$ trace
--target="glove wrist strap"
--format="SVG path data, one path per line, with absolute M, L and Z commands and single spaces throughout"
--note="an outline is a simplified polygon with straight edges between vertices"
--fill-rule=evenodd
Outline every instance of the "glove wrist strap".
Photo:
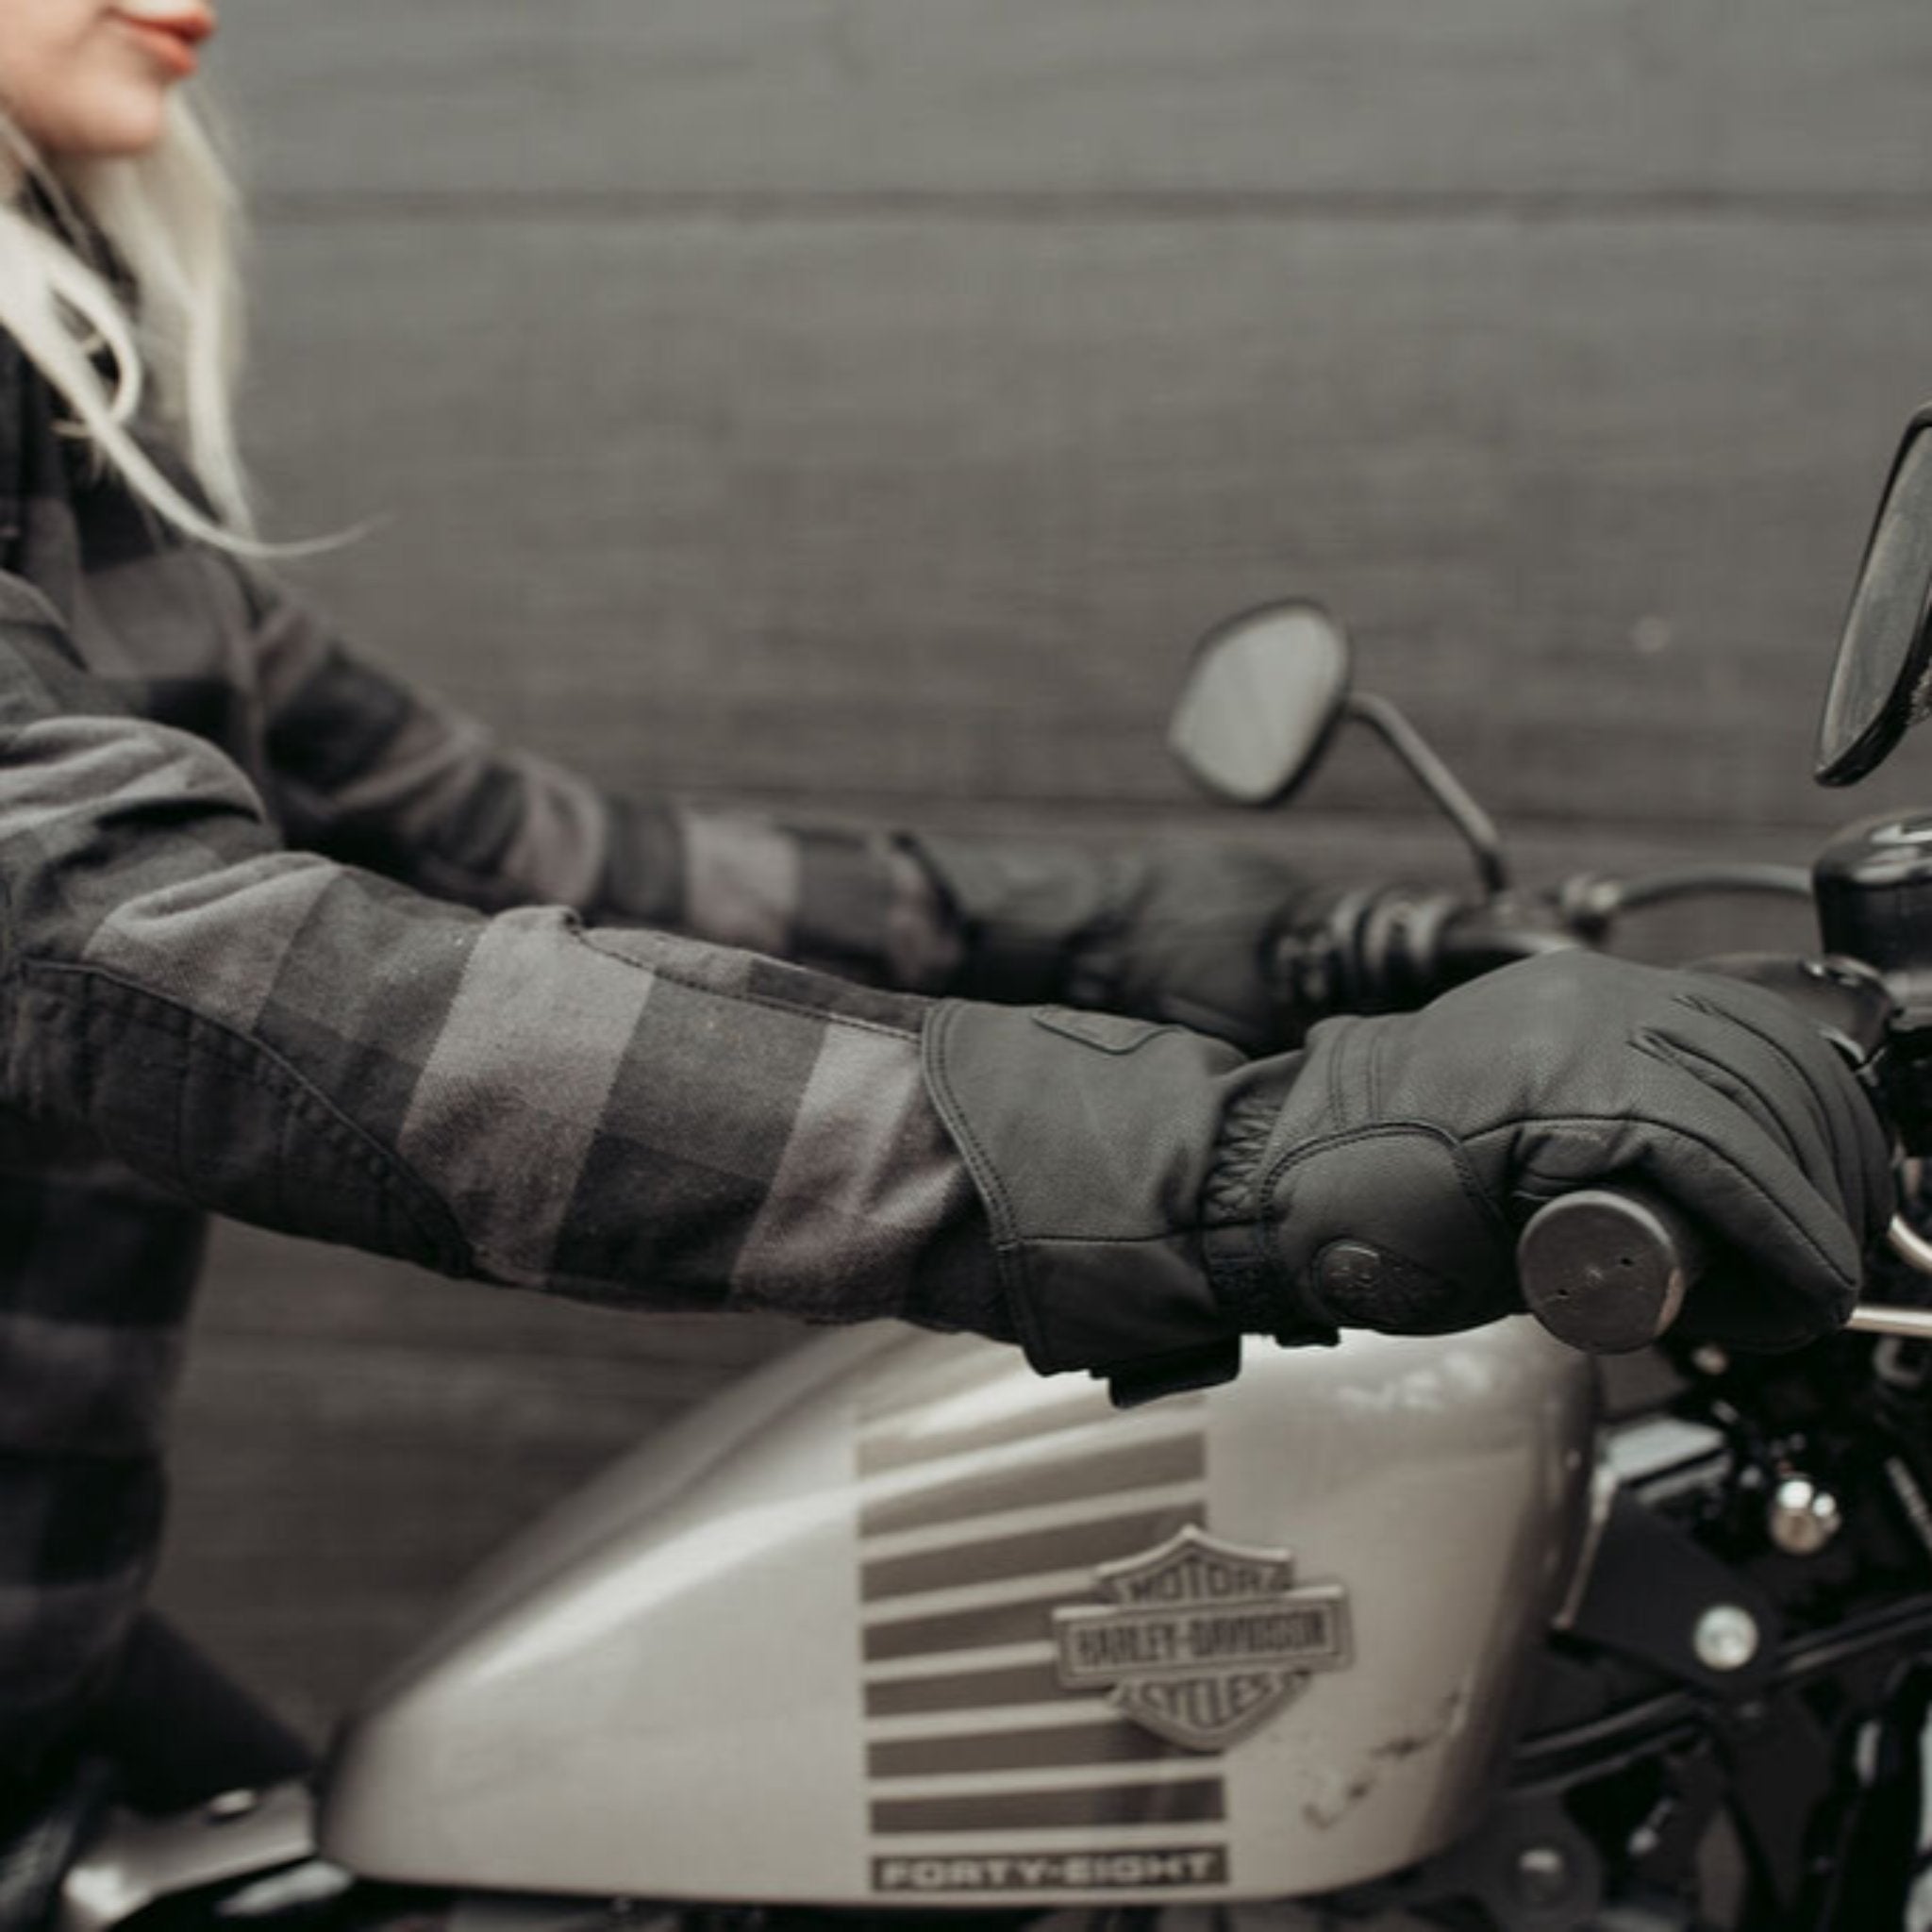
M 1260 1171 L 1282 1109 L 1281 1090 L 1271 1083 L 1271 1087 L 1243 1093 L 1230 1104 L 1203 1191 L 1203 1258 L 1213 1296 L 1241 1332 L 1271 1334 L 1282 1345 L 1335 1345 L 1341 1332 L 1326 1311 L 1309 1307 L 1284 1264 L 1259 1185 Z M 1296 1070 L 1300 1056 L 1282 1064 Z

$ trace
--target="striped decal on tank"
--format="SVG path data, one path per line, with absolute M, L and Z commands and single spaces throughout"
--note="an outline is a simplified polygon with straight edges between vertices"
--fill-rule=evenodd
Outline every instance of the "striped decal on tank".
M 1183 1755 L 1178 1748 L 1138 1727 L 1108 1722 L 1036 1729 L 963 1733 L 887 1740 L 869 1746 L 868 1763 L 871 1775 L 879 1778 L 1058 1768 L 1084 1764 L 1148 1761 Z
M 875 1801 L 872 1807 L 873 1830 L 879 1835 L 998 1831 L 1005 1834 L 1078 1826 L 1117 1826 L 1223 1821 L 1225 1817 L 1225 1793 L 1222 1779 L 1193 1779 L 1081 1789 L 1020 1789 L 974 1795 Z
M 861 1599 L 867 1603 L 989 1582 L 1029 1577 L 1069 1569 L 1088 1570 L 1152 1547 L 1185 1525 L 1203 1522 L 1204 1506 L 1197 1503 L 1181 1507 L 1068 1524 L 1015 1535 L 864 1561 L 860 1571 Z
M 1051 1610 L 1070 1599 L 1066 1591 L 1057 1591 L 1050 1594 L 1027 1596 L 940 1614 L 867 1622 L 863 1627 L 862 1651 L 868 1664 L 1021 1645 L 1037 1647 L 1051 1641 Z M 1055 1679 L 1058 1699 L 1066 1697 Z
M 1181 1437 L 1058 1460 L 1043 1469 L 1020 1469 L 942 1482 L 864 1507 L 860 1532 L 874 1538 L 931 1524 L 1080 1498 L 1111 1497 L 1124 1491 L 1205 1479 L 1205 1444 L 1199 1437 Z
M 899 1856 L 1041 1843 L 1105 1850 L 1160 1842 L 1178 1825 L 1225 1860 L 1227 1798 L 1221 1755 L 1182 1750 L 1117 1714 L 1103 1694 L 1068 1691 L 1058 1679 L 1053 1610 L 1095 1599 L 1095 1568 L 1151 1550 L 1187 1525 L 1206 1526 L 1208 1479 L 1205 1401 L 1194 1395 L 1120 1415 L 1100 1387 L 1041 1383 L 1008 1352 L 961 1341 L 860 1408 L 855 1447 L 861 1491 L 858 1582 L 869 1817 L 876 1851 Z
M 969 1670 L 913 1678 L 889 1679 L 869 1683 L 864 1693 L 867 1717 L 899 1717 L 1061 1702 L 1067 1697 L 1052 1666 L 1021 1666 L 1001 1669 Z

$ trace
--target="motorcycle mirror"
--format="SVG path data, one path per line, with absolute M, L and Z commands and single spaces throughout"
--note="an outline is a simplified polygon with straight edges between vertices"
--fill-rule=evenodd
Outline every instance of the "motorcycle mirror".
M 1824 785 L 1850 785 L 1877 768 L 1910 726 L 1932 715 L 1932 406 L 1925 407 L 1910 422 L 1891 468 L 1854 589 L 1821 718 L 1814 777 Z
M 1327 611 L 1307 601 L 1282 601 L 1254 608 L 1220 625 L 1203 640 L 1170 723 L 1168 744 L 1184 768 L 1208 791 L 1236 804 L 1269 805 L 1288 795 L 1313 770 L 1349 700 L 1352 658 L 1346 636 Z

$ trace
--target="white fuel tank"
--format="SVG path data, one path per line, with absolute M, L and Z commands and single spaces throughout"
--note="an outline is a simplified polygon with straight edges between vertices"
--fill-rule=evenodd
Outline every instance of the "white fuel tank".
M 1451 1839 L 1487 1797 L 1546 1623 L 1568 1579 L 1585 1515 L 1595 1406 L 1591 1367 L 1521 1319 L 1457 1339 L 1351 1338 L 1336 1351 L 1252 1349 L 1237 1384 L 1120 1415 L 1096 1384 L 1035 1378 L 1010 1350 L 884 1326 L 831 1338 L 774 1367 L 608 1474 L 496 1559 L 345 1730 L 326 1777 L 321 1836 L 327 1855 L 366 1876 L 525 1891 L 890 1906 L 1250 1898 L 1314 1894 L 1407 1864 Z

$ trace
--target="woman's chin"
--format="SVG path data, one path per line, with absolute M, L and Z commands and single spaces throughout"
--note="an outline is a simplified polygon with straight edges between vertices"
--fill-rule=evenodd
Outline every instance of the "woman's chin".
M 27 118 L 26 133 L 40 150 L 53 158 L 71 161 L 131 158 L 154 149 L 167 131 L 171 91 L 146 85 L 121 90 L 111 98 L 95 97 L 82 108 L 59 117 L 48 117 L 38 127 Z

